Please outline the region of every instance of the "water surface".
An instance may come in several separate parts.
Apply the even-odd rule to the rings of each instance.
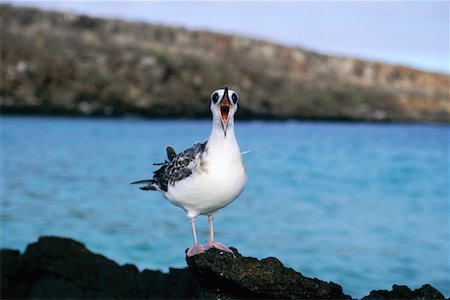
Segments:
[[[355,297],[367,295],[371,289],[390,289],[392,284],[406,284],[415,289],[428,282],[450,297],[449,268],[449,126],[427,125],[320,123],[296,122],[237,122],[237,134],[242,151],[252,151],[244,156],[249,178],[248,184],[242,195],[216,216],[216,240],[238,248],[243,255],[259,257],[276,256],[285,264],[309,276],[342,284],[345,292]],[[171,205],[156,192],[144,192],[128,184],[132,181],[148,178],[154,169],[152,163],[164,160],[164,147],[169,144],[181,150],[207,138],[210,128],[210,121],[153,121],[129,119],[86,119],[1,117],[1,247],[22,249],[42,235],[60,235],[80,240],[92,250],[115,260],[120,264],[132,263],[141,268],[166,270],[170,267],[185,267],[184,250],[192,244],[190,223],[181,209]],[[208,233],[206,217],[198,219],[198,232],[201,240],[206,241]]]

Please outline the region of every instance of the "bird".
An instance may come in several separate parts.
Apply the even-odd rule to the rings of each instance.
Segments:
[[[167,159],[162,163],[155,163],[161,167],[152,173],[154,178],[132,182],[132,184],[146,184],[139,189],[158,191],[174,205],[184,209],[191,223],[194,243],[186,252],[188,257],[204,253],[211,248],[234,254],[232,250],[223,244],[214,240],[214,216],[217,211],[228,205],[240,195],[247,183],[247,173],[234,129],[235,123],[234,117],[238,107],[239,97],[237,93],[226,86],[214,91],[210,97],[210,108],[212,115],[212,128],[208,139],[202,143],[196,143],[191,147],[177,154],[171,146],[166,147]],[[206,246],[198,242],[196,231],[196,218],[200,215],[207,215],[209,225],[209,237]]]

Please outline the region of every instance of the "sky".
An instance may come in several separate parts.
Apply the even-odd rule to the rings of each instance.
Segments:
[[[352,57],[410,66],[429,71],[449,73],[449,21],[450,5],[448,1],[334,1],[330,2],[294,1],[226,1],[127,1],[13,1],[0,2],[60,11],[65,11],[94,16],[129,20],[184,27],[190,29],[197,29],[236,34],[268,40],[290,46],[300,47],[326,54]]]

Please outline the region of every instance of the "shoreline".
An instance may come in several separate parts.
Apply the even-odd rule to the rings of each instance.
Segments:
[[[143,115],[134,114],[116,115],[97,115],[75,114],[63,114],[29,113],[11,113],[2,111],[0,117],[25,118],[59,119],[66,119],[107,120],[131,120],[154,121],[190,121],[194,122],[199,121],[206,121],[210,122],[210,116],[206,117],[161,116],[151,117]],[[450,118],[448,122],[417,121],[407,120],[378,120],[334,118],[243,118],[239,118],[238,121],[244,123],[258,122],[277,123],[287,123],[291,122],[298,123],[309,123],[318,124],[322,123],[331,124],[360,124],[383,125],[404,125],[419,126],[423,125],[438,126],[450,126]]]

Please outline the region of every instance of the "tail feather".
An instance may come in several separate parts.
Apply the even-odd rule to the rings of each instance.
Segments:
[[[156,190],[156,187],[153,185],[156,184],[156,181],[152,179],[148,179],[146,180],[142,180],[133,182],[130,184],[148,184],[145,186],[139,188],[142,190]]]
[[[148,179],[146,180],[142,180],[133,182],[130,184],[149,184],[154,183],[154,180],[152,179]]]
[[[158,166],[162,166],[162,167],[154,172],[156,178],[160,177],[161,172],[165,171],[167,164],[168,166],[176,156],[176,152],[173,147],[167,145],[166,150],[167,158],[164,162],[160,163],[153,163],[153,165]],[[154,179],[145,179],[147,180],[142,180],[133,182],[130,184],[146,184],[146,185],[139,188],[142,190],[159,190],[160,188],[160,183],[158,183],[158,180]]]
[[[144,191],[152,190],[156,190],[156,188],[152,185],[148,185],[146,186],[140,187],[141,190],[146,190]]]

